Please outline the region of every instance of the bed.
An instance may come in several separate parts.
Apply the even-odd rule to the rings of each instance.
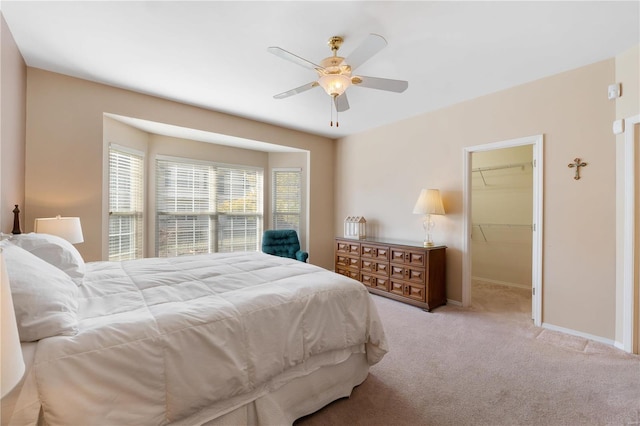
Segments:
[[[104,425],[288,424],[349,393],[366,379],[369,367],[382,359],[388,349],[381,321],[366,288],[356,281],[306,263],[255,252],[249,252],[146,259],[118,262],[83,262],[74,247],[59,238],[42,234],[26,234],[0,241],[10,280],[27,369],[21,384],[3,399],[3,424]]]

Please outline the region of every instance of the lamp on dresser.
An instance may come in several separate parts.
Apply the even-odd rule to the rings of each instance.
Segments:
[[[413,212],[415,214],[420,214],[425,215],[423,223],[425,234],[424,247],[430,247],[434,245],[432,238],[432,232],[435,225],[431,218],[431,215],[443,215],[445,214],[441,197],[438,189],[422,189],[414,207]]]
[[[43,233],[58,236],[65,239],[73,244],[82,243],[84,240],[80,221],[79,217],[62,217],[59,215],[54,218],[39,218],[35,219],[34,232],[39,233]]]

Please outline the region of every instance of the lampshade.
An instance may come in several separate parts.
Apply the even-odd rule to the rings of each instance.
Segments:
[[[442,202],[440,195],[439,190],[435,189],[422,189],[417,201],[414,207],[413,212],[415,214],[428,214],[443,215],[445,214]]]
[[[351,84],[351,80],[348,76],[340,74],[327,74],[319,78],[318,82],[325,92],[331,96],[338,96],[342,95],[345,91]]]
[[[0,383],[1,393],[0,397],[4,397],[8,393],[19,383],[25,371],[25,366],[22,354],[20,342],[8,277],[1,249],[0,250],[0,279],[1,283],[0,296],[0,317],[1,323],[0,362],[1,366],[0,373]]]
[[[73,244],[84,242],[80,219],[77,217],[64,217],[58,216],[54,218],[38,218],[35,220],[34,231],[37,233],[44,233],[58,236],[65,239]]]

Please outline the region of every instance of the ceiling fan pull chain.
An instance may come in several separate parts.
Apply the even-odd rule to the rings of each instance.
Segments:
[[[330,105],[330,115],[331,117],[330,126],[333,127],[333,98],[331,98]]]
[[[339,121],[338,116],[339,112],[336,107],[336,127],[339,127]]]

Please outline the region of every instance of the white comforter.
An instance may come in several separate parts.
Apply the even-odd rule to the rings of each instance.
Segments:
[[[222,254],[119,262],[88,263],[79,303],[80,332],[77,336],[48,338],[40,341],[36,351],[35,374],[46,423],[53,425],[155,425],[173,423],[193,423],[205,407],[216,417],[279,387],[290,379],[308,374],[318,368],[344,361],[352,354],[365,351],[370,365],[378,362],[387,351],[383,329],[375,307],[362,284],[321,268],[300,262],[257,253]]]

